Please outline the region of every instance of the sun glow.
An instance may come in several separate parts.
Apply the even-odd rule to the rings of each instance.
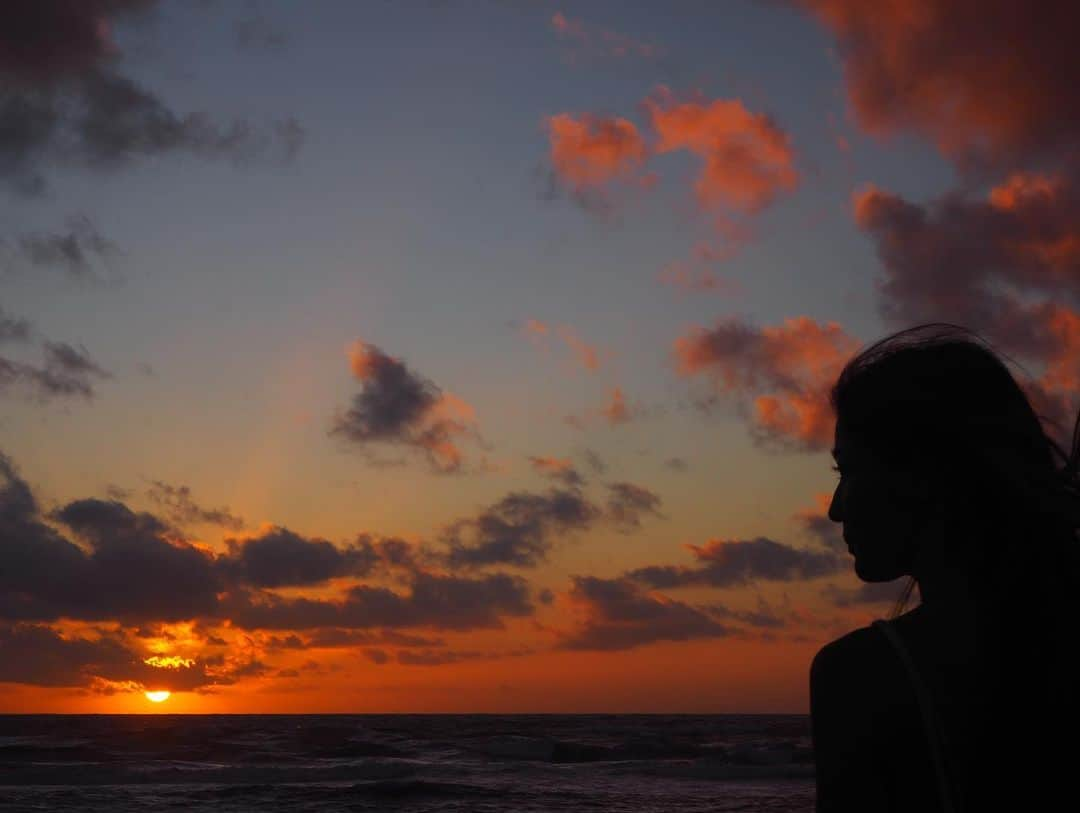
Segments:
[[[178,669],[182,667],[189,668],[195,664],[195,660],[178,656],[159,656],[155,655],[144,659],[145,664],[158,668]]]
[[[154,703],[160,703],[170,698],[171,692],[166,690],[159,690],[157,691],[146,691],[145,695],[147,699]]]

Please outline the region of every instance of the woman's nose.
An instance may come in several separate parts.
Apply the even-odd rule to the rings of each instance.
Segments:
[[[843,522],[842,507],[842,495],[841,493],[843,484],[842,481],[837,486],[834,492],[828,511],[828,517],[831,521],[839,523]]]

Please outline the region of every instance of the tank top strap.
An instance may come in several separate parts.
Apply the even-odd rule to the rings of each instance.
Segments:
[[[908,650],[892,625],[883,619],[873,620],[872,625],[882,632],[895,650],[905,669],[915,692],[923,723],[924,729],[935,771],[943,813],[958,813],[958,807],[954,802],[947,776],[944,760],[945,747],[947,742],[943,725],[935,709],[932,698],[910,655]]]

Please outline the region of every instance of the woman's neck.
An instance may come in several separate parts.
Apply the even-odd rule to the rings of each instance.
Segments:
[[[947,561],[944,555],[945,545],[939,542],[922,545],[913,566],[911,575],[915,578],[919,588],[920,604],[937,616],[947,616],[967,620],[973,616],[978,604],[976,593],[971,582],[969,572]]]

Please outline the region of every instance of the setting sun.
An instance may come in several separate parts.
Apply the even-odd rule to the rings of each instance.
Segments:
[[[160,703],[166,700],[170,697],[170,691],[164,690],[160,690],[158,691],[146,691],[145,694],[146,698],[152,702],[156,703]]]

